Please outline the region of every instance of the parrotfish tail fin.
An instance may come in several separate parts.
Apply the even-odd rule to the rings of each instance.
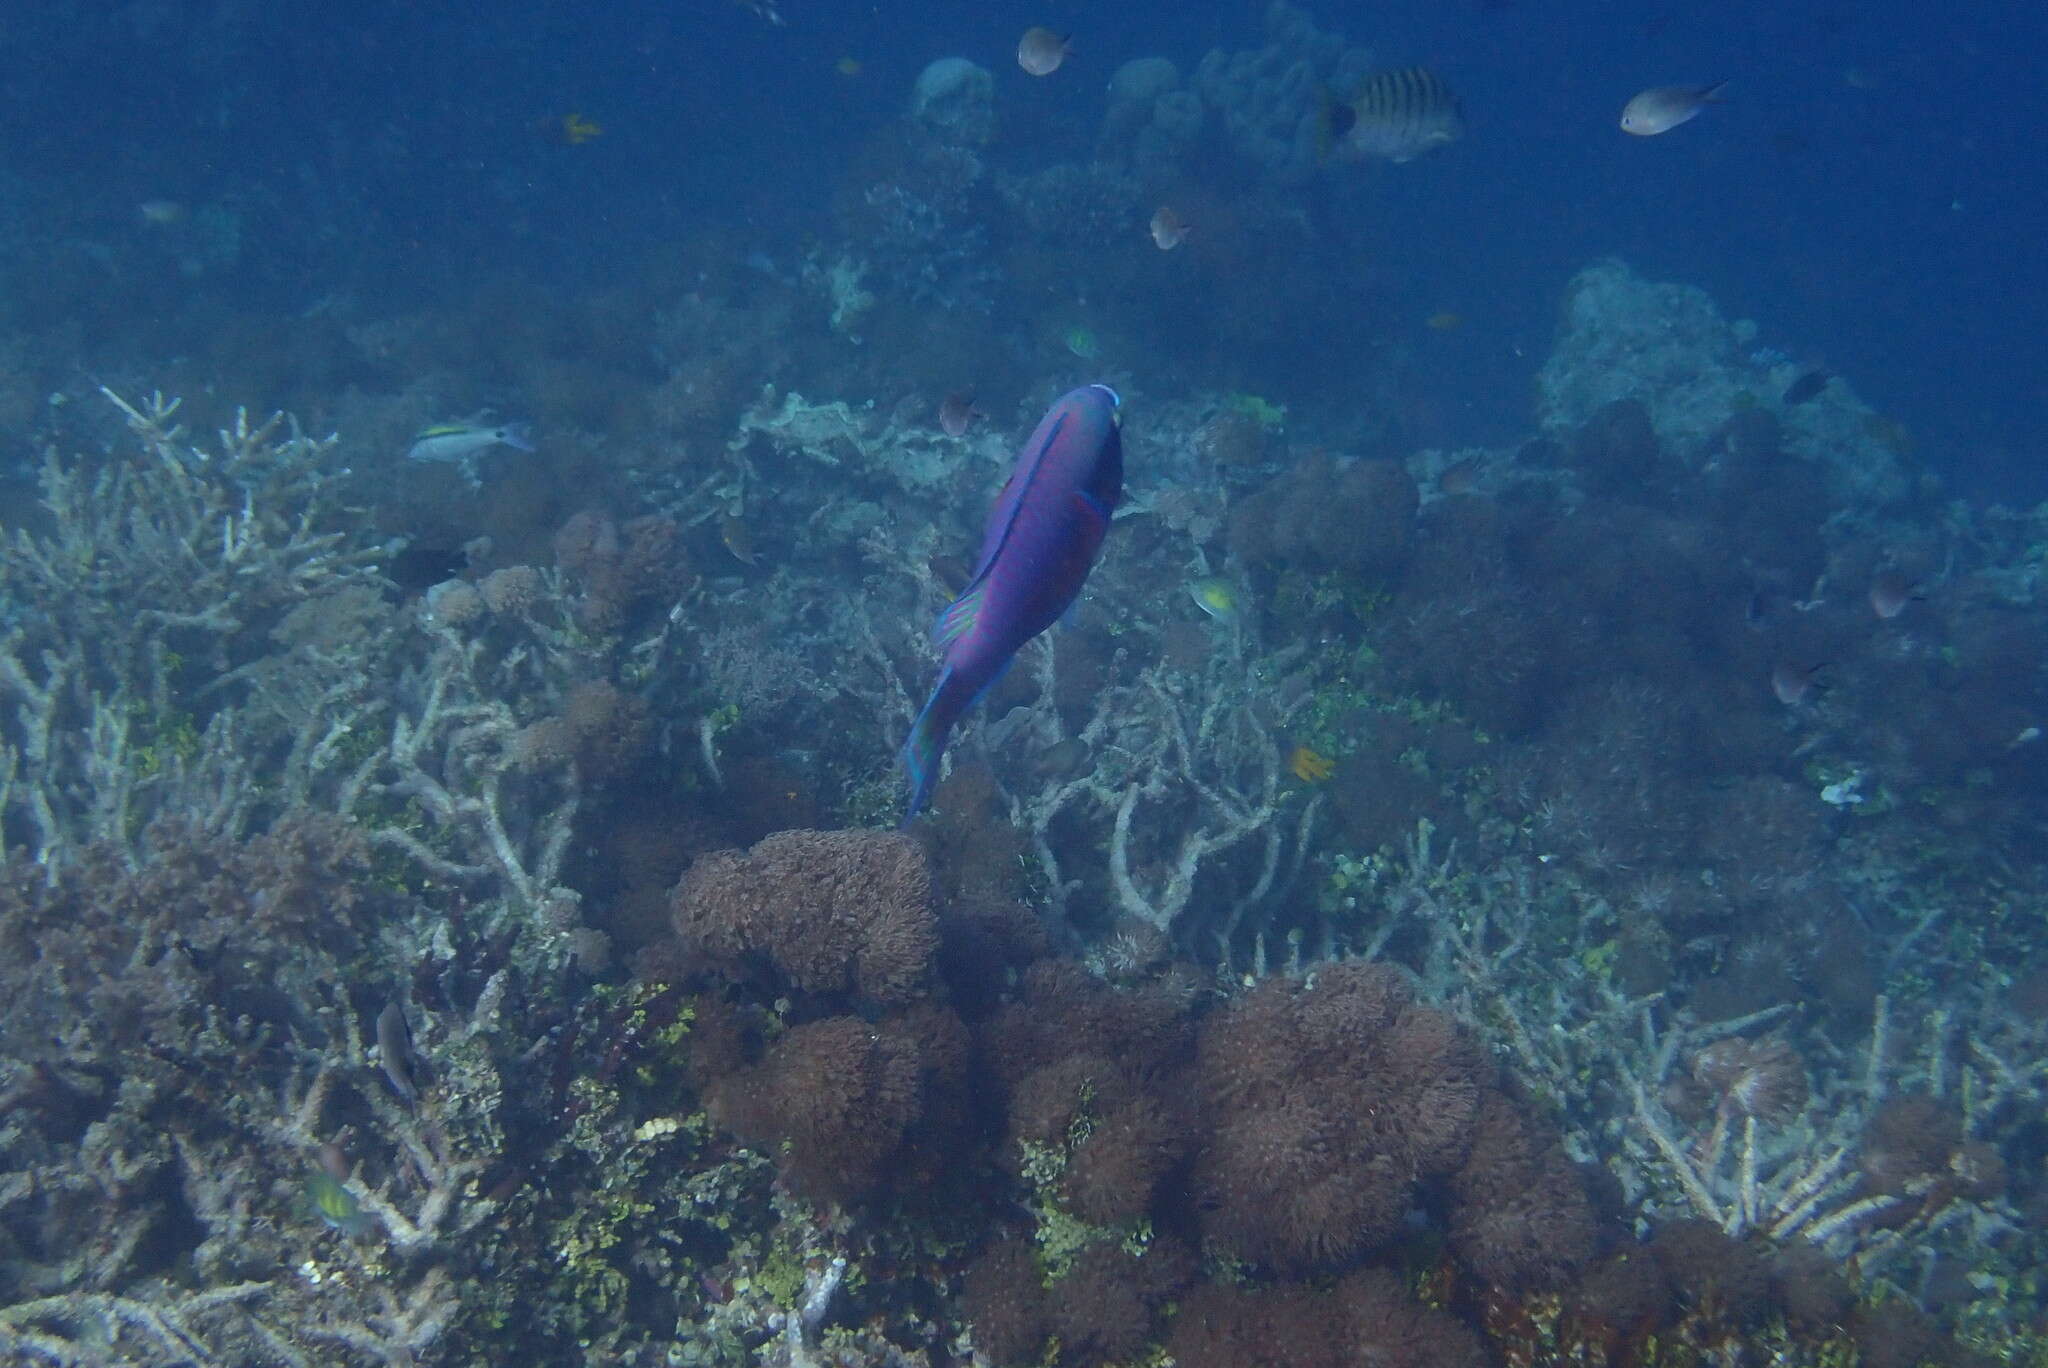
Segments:
[[[906,828],[927,804],[938,782],[943,751],[952,726],[957,717],[956,701],[949,694],[948,686],[953,676],[950,669],[943,672],[932,694],[915,720],[902,752],[904,766],[910,782],[909,804],[902,823]]]

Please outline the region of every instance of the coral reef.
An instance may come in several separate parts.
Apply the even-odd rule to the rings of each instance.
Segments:
[[[1415,481],[1401,464],[1386,460],[1356,462],[1338,470],[1332,461],[1312,457],[1234,507],[1230,525],[1230,550],[1247,562],[1271,561],[1316,573],[1335,570],[1374,585],[1382,585],[1402,569],[1411,551],[1420,497]]]
[[[1304,282],[1231,266],[1308,233],[1284,193],[1214,201],[1185,253],[1157,253],[1141,220],[1213,128],[1247,183],[1297,178],[1311,92],[1364,60],[1278,5],[1262,51],[1118,72],[1096,162],[1002,163],[974,137],[895,118],[843,177],[815,248],[741,264],[731,242],[679,247],[659,306],[593,299],[544,327],[521,290],[453,312],[324,325],[376,393],[325,399],[365,426],[336,440],[238,416],[195,444],[169,400],[92,409],[127,433],[117,455],[47,459],[42,515],[21,514],[0,555],[0,1351],[25,1363],[945,1363],[1457,1363],[1950,1362],[2035,1352],[2043,1224],[2040,821],[2043,514],[1933,508],[1897,437],[1838,379],[1809,394],[1703,295],[1600,263],[1575,281],[1543,384],[1542,436],[1515,448],[1403,452],[1400,423],[1153,350],[1178,317],[1162,272],[1217,273],[1218,347],[1297,320]],[[1131,491],[1072,627],[1034,642],[959,738],[931,817],[903,834],[891,753],[930,682],[929,621],[957,593],[1014,425],[1094,349],[1133,413]],[[547,449],[474,494],[407,470],[420,507],[362,506],[408,432],[464,388],[436,366],[464,338],[552,425]],[[934,397],[1024,359],[1037,365],[960,437],[932,423]],[[982,307],[1054,284],[1065,293],[995,337]],[[921,333],[925,375],[882,381]]]
[[[1582,426],[1607,404],[1632,399],[1646,407],[1658,439],[1677,458],[1695,466],[1704,463],[1712,439],[1733,416],[1763,405],[1762,395],[1780,395],[1797,375],[1796,366],[1776,358],[1761,366],[1751,358],[1757,329],[1752,321],[1726,322],[1707,293],[1693,286],[1645,282],[1621,261],[1610,260],[1583,269],[1567,287],[1556,347],[1540,372],[1539,421],[1550,430]],[[1873,508],[1898,502],[1914,492],[1915,476],[1893,444],[1876,435],[1872,410],[1839,383],[1810,405],[1779,406],[1789,454],[1818,468],[1838,501]]]
[[[908,116],[926,135],[943,144],[972,147],[987,143],[993,132],[995,119],[993,77],[988,70],[965,58],[949,57],[934,60],[921,71],[913,87]]]
[[[1165,57],[1143,57],[1124,62],[1111,77],[1097,147],[1097,162],[1126,164],[1141,183],[1159,188],[1173,181],[1196,150],[1196,140],[1204,125],[1207,114],[1200,96],[1185,86],[1177,66]]]
[[[1347,90],[1361,79],[1371,64],[1368,52],[1346,46],[1341,37],[1318,30],[1307,12],[1279,0],[1272,0],[1264,14],[1267,43],[1263,48],[1236,52],[1212,51],[1198,65],[1190,81],[1208,107],[1218,112],[1234,153],[1279,185],[1298,184],[1312,175],[1320,162],[1317,122],[1319,90]]]

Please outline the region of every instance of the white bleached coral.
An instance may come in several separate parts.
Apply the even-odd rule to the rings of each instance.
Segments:
[[[1750,355],[1756,325],[1724,318],[1708,293],[1694,285],[1647,281],[1618,259],[1604,259],[1580,271],[1566,288],[1556,345],[1538,375],[1538,418],[1551,431],[1575,430],[1615,400],[1632,399],[1645,405],[1660,443],[1669,455],[1687,463],[1703,462],[1732,415],[1762,407],[1778,418],[1785,453],[1820,466],[1838,498],[1868,506],[1894,503],[1909,493],[1912,479],[1885,422],[1838,379],[1809,403],[1787,406],[1779,398],[1799,369],[1775,359],[1762,365]]]
[[[1228,142],[1236,156],[1257,166],[1270,179],[1285,184],[1300,184],[1314,176],[1320,164],[1320,112],[1328,90],[1354,90],[1371,63],[1365,50],[1347,47],[1339,35],[1319,31],[1306,11],[1276,0],[1265,11],[1266,46],[1235,52],[1211,50],[1198,66],[1190,82],[1207,106],[1220,112]]]
[[[966,460],[978,459],[998,460],[1005,454],[1001,437],[985,432],[972,439],[952,439],[930,426],[900,423],[867,405],[856,409],[841,401],[815,403],[794,392],[782,394],[767,386],[758,401],[745,412],[728,449],[741,461],[757,441],[764,441],[780,455],[798,455],[827,467],[845,467],[863,478],[871,478],[912,493],[930,493],[947,485]]]
[[[958,146],[977,146],[987,143],[994,132],[994,80],[989,70],[961,56],[936,59],[923,69],[914,86],[909,112],[912,122],[935,141]]]

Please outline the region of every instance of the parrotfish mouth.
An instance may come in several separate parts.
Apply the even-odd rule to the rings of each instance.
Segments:
[[[1107,384],[1096,382],[1089,387],[1099,389],[1108,395],[1113,408],[1120,409],[1121,405],[1121,398],[1117,391]]]

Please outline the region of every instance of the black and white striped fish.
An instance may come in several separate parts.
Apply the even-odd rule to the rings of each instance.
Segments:
[[[1367,77],[1349,103],[1331,105],[1326,112],[1326,145],[1332,158],[1345,161],[1380,160],[1403,163],[1464,136],[1464,122],[1459,99],[1435,72],[1421,66],[1376,72]]]

